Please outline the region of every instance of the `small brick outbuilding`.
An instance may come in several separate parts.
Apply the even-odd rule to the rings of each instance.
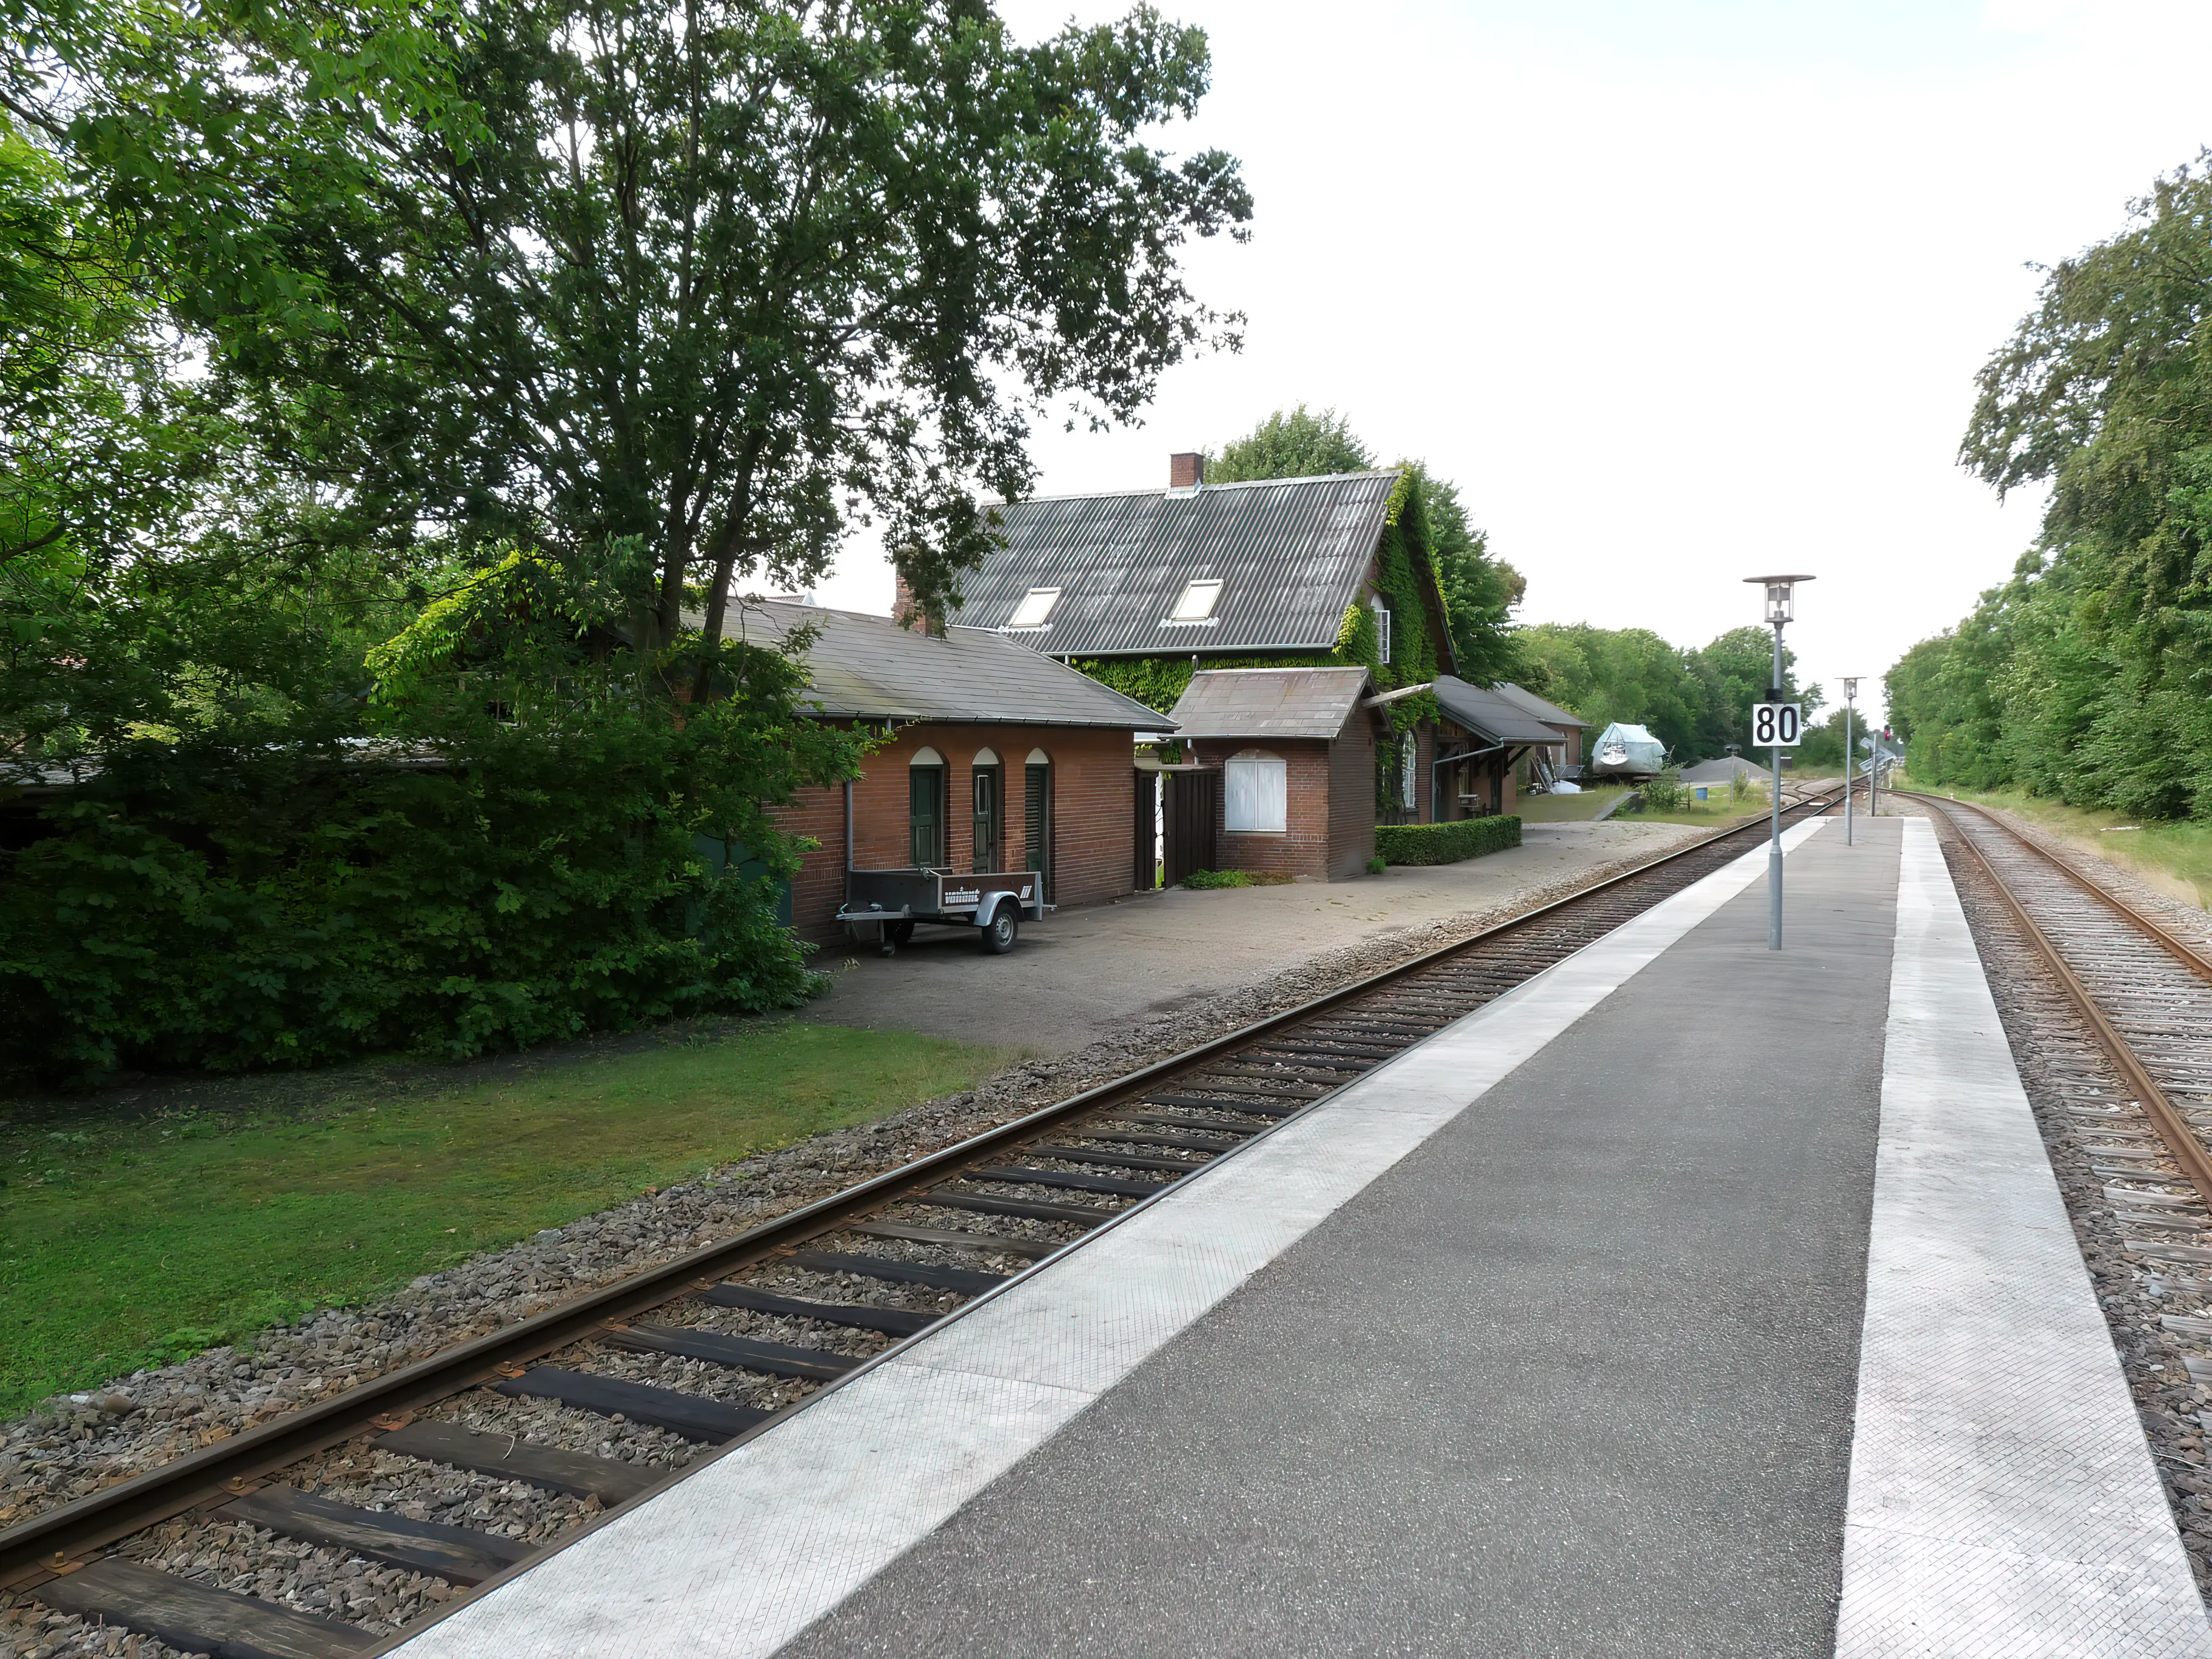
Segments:
[[[806,789],[776,817],[781,829],[818,841],[793,884],[791,924],[802,939],[838,940],[846,868],[926,866],[958,872],[1040,868],[1048,902],[1063,907],[1101,902],[1133,890],[1135,732],[1163,730],[1160,714],[995,630],[954,627],[936,634],[879,617],[781,601],[749,600],[733,609],[730,634],[774,645],[803,625],[816,631],[805,659],[811,683],[801,704],[813,718],[887,728],[890,740],[867,757],[856,781],[842,787]]]
[[[1388,719],[1367,705],[1372,683],[1364,667],[1217,669],[1196,673],[1170,715],[1194,761],[1223,771],[1221,817],[1217,825],[1217,857],[1221,867],[1282,874],[1300,879],[1340,879],[1359,874],[1376,851],[1376,744]]]

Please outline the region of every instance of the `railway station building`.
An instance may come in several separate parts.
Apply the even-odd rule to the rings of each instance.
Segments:
[[[1426,784],[1435,796],[1431,817],[1437,821],[1513,813],[1517,808],[1519,773],[1529,757],[1557,742],[1559,732],[1498,688],[1482,688],[1449,676],[1439,676],[1432,688],[1441,714],[1437,727],[1437,751]]]
[[[1340,865],[1376,823],[1427,822],[1437,817],[1437,796],[1425,783],[1439,749],[1435,706],[1419,694],[1455,666],[1425,536],[1401,470],[1215,484],[1205,482],[1200,455],[1173,455],[1166,486],[1152,489],[1025,501],[996,507],[1002,544],[965,582],[958,623],[990,630],[1063,661],[1165,716],[1199,676],[1220,671],[1297,670],[1322,678],[1276,683],[1299,708],[1302,732],[1351,696],[1343,688],[1362,683],[1364,697],[1386,699],[1356,722],[1295,742],[1321,745],[1299,765],[1304,776],[1328,749],[1329,811],[1364,817],[1366,829],[1312,827],[1313,863]],[[1352,752],[1364,755],[1363,787],[1352,787]]]
[[[1520,775],[1524,782],[1573,780],[1580,776],[1585,738],[1589,725],[1568,710],[1513,683],[1501,683],[1488,689],[1521,708],[1554,732],[1554,742],[1530,750],[1522,761]]]
[[[955,626],[937,633],[873,616],[783,601],[748,600],[732,608],[730,635],[774,646],[802,625],[816,631],[805,659],[811,682],[801,704],[815,719],[875,726],[890,734],[849,786],[807,789],[777,816],[781,829],[817,841],[793,884],[789,922],[800,937],[823,943],[843,938],[836,914],[844,898],[846,869],[923,866],[961,872],[1038,868],[1045,877],[1047,902],[1065,906],[1097,902],[1132,890],[1134,854],[1133,747],[1136,732],[1168,726],[1158,714],[996,631]]]

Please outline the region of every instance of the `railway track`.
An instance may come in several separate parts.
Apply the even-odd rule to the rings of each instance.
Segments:
[[[1762,821],[1727,831],[1506,923],[1084,1093],[755,1228],[362,1384],[0,1533],[0,1582],[60,1654],[130,1652],[239,1653],[322,1659],[374,1653],[404,1638],[431,1608],[509,1575],[601,1514],[645,1498],[696,1460],[767,1430],[784,1413],[933,1324],[1737,857],[1767,832]],[[1826,811],[1840,798],[1832,792],[1784,801],[1791,817]]]
[[[2103,1172],[2115,1177],[2106,1194],[2123,1217],[2166,1234],[2212,1231],[2212,957],[1980,807],[1923,794],[1915,797],[1944,818],[1995,886],[2019,929],[2062,986],[2089,1031],[2117,1069],[2121,1087],[2109,1097],[2087,1097],[2069,1103],[2072,1114],[2108,1126]],[[2200,1259],[2212,1265],[2212,1249],[2203,1249]]]

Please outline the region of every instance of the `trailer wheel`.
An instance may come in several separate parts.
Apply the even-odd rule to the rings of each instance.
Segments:
[[[982,949],[988,954],[1006,954],[1013,948],[1018,932],[1018,911],[1013,902],[1010,900],[1002,902],[995,911],[990,922],[981,932]]]
[[[883,924],[883,936],[885,942],[896,947],[908,945],[913,937],[915,923],[912,919],[903,919]]]

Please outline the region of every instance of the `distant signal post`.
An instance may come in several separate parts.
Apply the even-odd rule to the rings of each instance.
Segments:
[[[1772,671],[1767,701],[1753,707],[1753,744],[1770,748],[1771,762],[1771,831],[1769,871],[1770,905],[1769,949],[1778,951],[1782,947],[1783,892],[1783,857],[1780,809],[1784,749],[1796,746],[1802,738],[1802,706],[1784,701],[1784,629],[1794,618],[1794,586],[1816,578],[1802,574],[1759,576],[1743,580],[1765,589],[1765,619],[1773,630]]]
[[[1853,844],[1852,802],[1856,756],[1854,748],[1853,716],[1858,677],[1844,677],[1842,680],[1845,700],[1844,761],[1844,805],[1845,840],[1847,847]]]

